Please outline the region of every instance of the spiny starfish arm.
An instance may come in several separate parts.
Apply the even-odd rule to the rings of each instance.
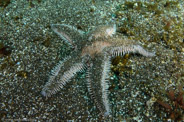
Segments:
[[[114,25],[107,25],[99,26],[96,28],[91,32],[89,34],[88,40],[90,40],[94,39],[95,40],[99,38],[105,38],[112,37],[116,32],[116,24],[112,24]]]
[[[149,57],[155,56],[155,53],[152,53],[145,50],[144,48],[139,45],[134,45],[134,48],[135,52],[136,52],[144,56]]]
[[[90,76],[91,80],[96,83],[94,83],[92,84],[93,90],[97,92],[96,94],[97,98],[96,98],[99,105],[102,105],[98,108],[101,109],[102,107],[103,111],[101,110],[99,111],[103,112],[103,116],[111,115],[110,114],[110,105],[108,99],[108,83],[107,83],[109,76],[110,66],[111,62],[110,61],[110,57],[102,55],[103,54],[97,54],[96,53],[95,58],[92,59],[94,66],[93,64],[92,68],[90,72],[93,73]]]
[[[97,97],[95,90],[96,91],[94,88],[94,83],[91,78],[92,74],[92,70],[91,72],[92,68],[92,64],[93,65],[92,63],[91,66],[88,67],[87,70],[86,74],[87,84],[88,91],[91,96],[91,97],[94,101],[97,107],[100,111],[100,114],[104,115],[102,114],[104,114],[104,110],[101,103],[99,101],[98,95]]]
[[[110,107],[108,99],[108,89],[109,87],[107,83],[109,76],[111,62],[110,60],[110,56],[105,56],[104,59],[102,66],[102,71],[103,69],[102,74],[101,80],[102,94],[103,104],[104,104],[106,112],[105,113],[104,112],[105,116],[110,114]]]
[[[107,50],[111,50],[109,51],[112,56],[119,56],[123,55],[127,53],[137,53],[147,57],[151,57],[156,55],[155,54],[147,51],[142,47],[139,45],[129,45],[125,46],[113,47],[111,47]]]
[[[80,60],[77,62],[78,58],[77,60],[78,57],[75,58],[69,57],[63,61],[59,62],[54,69],[55,70],[52,70],[51,74],[48,81],[42,90],[42,95],[46,97],[50,97],[52,95],[56,93],[61,89],[74,77],[77,72],[80,72],[84,70],[84,68],[86,68],[84,63]]]
[[[51,24],[51,27],[53,31],[57,34],[67,43],[73,47],[75,47],[76,40],[77,41],[81,41],[82,38],[85,32],[82,31],[77,29],[77,28],[70,25],[62,24]]]

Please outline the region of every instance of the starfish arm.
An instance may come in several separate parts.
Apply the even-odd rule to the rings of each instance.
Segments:
[[[139,45],[129,45],[125,46],[121,46],[115,47],[111,47],[108,49],[106,49],[111,51],[109,51],[110,55],[115,56],[119,56],[123,55],[127,53],[137,53],[147,57],[151,57],[156,55],[155,54],[147,51],[142,47]]]
[[[77,29],[77,28],[74,27],[70,25],[62,24],[51,24],[51,27],[53,31],[57,34],[67,43],[73,47],[75,47],[75,42],[76,44],[78,40],[79,42],[82,38],[85,32],[82,31]]]
[[[85,64],[81,61],[82,60],[78,58],[78,56],[74,57],[69,57],[67,58],[63,61],[59,62],[56,66],[51,72],[51,74],[48,81],[42,90],[42,92],[41,92],[43,96],[48,97],[49,97],[53,94],[54,94],[65,86],[65,84],[69,82],[75,75],[78,72],[80,72],[84,70],[85,66]]]
[[[90,72],[93,74],[88,74],[90,78],[88,81],[88,89],[90,88],[92,89],[88,91],[90,91],[94,90],[92,94],[96,93],[95,94],[95,100],[97,104],[97,106],[103,115],[106,116],[110,114],[110,105],[108,99],[108,84],[107,82],[109,77],[110,65],[110,57],[106,56],[104,56],[101,54],[97,55],[94,56],[96,57],[92,60],[94,65],[92,67]],[[90,83],[91,81],[95,82],[94,84]]]
[[[110,104],[109,106],[108,95],[108,91],[107,91],[109,87],[108,86],[107,81],[109,77],[110,66],[111,64],[110,60],[110,56],[105,56],[104,59],[102,66],[102,71],[103,69],[102,74],[101,80],[102,94],[103,104],[104,104],[106,112],[105,111],[105,115],[109,115],[110,113],[110,106],[109,108]]]
[[[155,53],[152,53],[145,50],[144,48],[139,45],[134,45],[134,48],[135,52],[136,52],[144,56],[149,57],[155,56]]]
[[[114,34],[115,36],[116,30],[116,24],[112,24],[114,25],[108,25],[100,26],[96,28],[91,32],[89,34],[88,40],[96,39],[100,38],[104,39],[102,38],[108,38],[113,36]]]
[[[94,87],[94,86],[93,82],[91,78],[92,74],[92,70],[91,72],[92,68],[92,66],[91,66],[89,67],[88,68],[86,73],[87,85],[88,91],[91,96],[91,97],[94,101],[97,107],[100,111],[100,112],[103,116],[104,112],[104,110],[101,103],[99,101],[98,95],[97,97],[95,90],[96,91]]]

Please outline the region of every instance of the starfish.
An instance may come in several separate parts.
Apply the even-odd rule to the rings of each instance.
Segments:
[[[88,90],[101,114],[104,116],[107,116],[111,114],[110,106],[108,98],[108,82],[111,63],[111,58],[117,56],[122,56],[128,53],[137,53],[147,57],[155,56],[155,54],[147,51],[144,49],[133,40],[123,39],[121,35],[116,33],[116,24],[100,26],[96,27],[93,31],[87,33],[76,28],[72,26],[64,24],[52,24],[51,27],[53,31],[57,34],[67,43],[74,49],[71,55],[67,57],[62,61],[60,61],[52,71],[48,81],[45,85],[41,92],[43,96],[48,97],[55,94],[67,84],[78,72],[82,72],[86,71],[86,79]]]

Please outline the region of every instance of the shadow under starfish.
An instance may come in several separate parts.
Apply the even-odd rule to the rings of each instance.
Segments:
[[[71,55],[67,57],[62,61],[60,61],[52,71],[48,81],[41,92],[43,96],[48,97],[56,93],[61,89],[75,76],[77,72],[81,72],[85,71],[87,72],[86,79],[88,90],[97,106],[103,116],[111,115],[111,111],[109,102],[108,97],[108,84],[109,74],[111,62],[111,58],[117,56],[122,56],[128,53],[137,53],[147,57],[155,56],[155,54],[145,51],[141,46],[136,44],[136,42],[132,40],[124,39],[118,34],[116,34],[116,25],[111,25],[99,26],[88,34],[72,26],[64,24],[53,24],[51,26],[54,32],[56,33],[66,42],[74,49]]]

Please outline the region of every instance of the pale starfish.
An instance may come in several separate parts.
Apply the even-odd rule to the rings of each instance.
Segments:
[[[75,76],[77,72],[81,72],[87,69],[87,80],[86,80],[89,92],[101,113],[105,116],[110,114],[110,106],[108,98],[108,84],[107,82],[109,78],[109,74],[111,62],[111,57],[119,55],[121,56],[127,53],[138,53],[144,56],[154,56],[154,53],[146,52],[141,46],[136,44],[135,41],[130,40],[126,39],[122,39],[122,37],[117,34],[115,36],[116,29],[116,25],[104,26],[100,26],[95,29],[92,32],[88,33],[81,31],[76,28],[69,25],[61,24],[54,24],[50,27],[65,41],[70,45],[71,45],[74,51],[72,52],[71,56],[69,56],[62,61],[60,61],[54,69],[53,69],[48,81],[44,87],[42,91],[42,95],[48,97],[60,90],[67,83]]]

